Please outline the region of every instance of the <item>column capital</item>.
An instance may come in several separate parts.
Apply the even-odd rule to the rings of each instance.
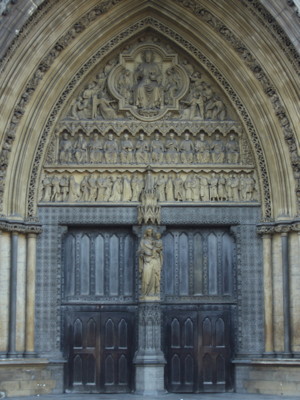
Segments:
[[[25,234],[27,233],[38,234],[42,232],[42,225],[36,222],[31,222],[15,220],[0,218],[0,231],[11,232],[21,233]]]

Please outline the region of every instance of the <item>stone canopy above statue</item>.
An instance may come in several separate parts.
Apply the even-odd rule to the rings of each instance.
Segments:
[[[224,121],[237,120],[235,112],[220,88],[203,68],[195,63],[193,59],[172,48],[168,41],[152,35],[148,35],[126,45],[119,54],[115,54],[97,67],[77,92],[76,96],[71,103],[64,120],[137,120],[146,122],[161,120]]]

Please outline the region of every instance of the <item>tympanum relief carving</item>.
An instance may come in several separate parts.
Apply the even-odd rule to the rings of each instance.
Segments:
[[[44,167],[40,201],[50,203],[65,202],[69,203],[86,202],[116,203],[121,202],[139,202],[145,191],[147,174],[152,170],[153,195],[160,202],[212,202],[229,201],[240,202],[259,201],[258,179],[254,167],[254,159],[247,138],[234,110],[221,90],[204,69],[190,58],[182,54],[167,41],[153,35],[147,35],[126,45],[119,54],[103,61],[98,68],[78,89],[65,114],[57,125],[49,144]],[[145,210],[140,209],[140,218],[144,218]]]

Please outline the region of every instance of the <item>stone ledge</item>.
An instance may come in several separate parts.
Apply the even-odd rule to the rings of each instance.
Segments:
[[[55,364],[61,364],[66,363],[66,361],[62,359],[63,360],[51,360],[44,358],[16,358],[14,359],[0,359],[0,368],[2,367],[15,366],[27,366],[32,365],[37,366],[42,365],[42,366],[46,365]]]
[[[260,365],[264,366],[264,365],[268,366],[272,365],[277,366],[288,366],[286,367],[293,366],[300,366],[300,359],[283,359],[285,358],[278,359],[272,358],[270,359],[242,359],[238,359],[232,360],[233,365],[234,364],[245,365],[250,365],[248,366],[255,365]]]

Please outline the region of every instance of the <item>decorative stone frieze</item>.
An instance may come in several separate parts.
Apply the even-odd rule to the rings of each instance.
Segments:
[[[83,171],[57,170],[52,173],[47,172],[44,176],[42,183],[40,201],[44,203],[89,203],[99,202],[104,203],[137,202],[142,200],[141,196],[146,186],[146,180],[142,167],[140,170],[132,169],[121,170],[117,169],[111,169]],[[236,171],[213,170],[213,172],[205,170],[194,171],[172,170],[166,168],[153,171],[153,185],[157,198],[161,202],[257,202],[259,198],[259,191],[255,174],[247,169]]]

